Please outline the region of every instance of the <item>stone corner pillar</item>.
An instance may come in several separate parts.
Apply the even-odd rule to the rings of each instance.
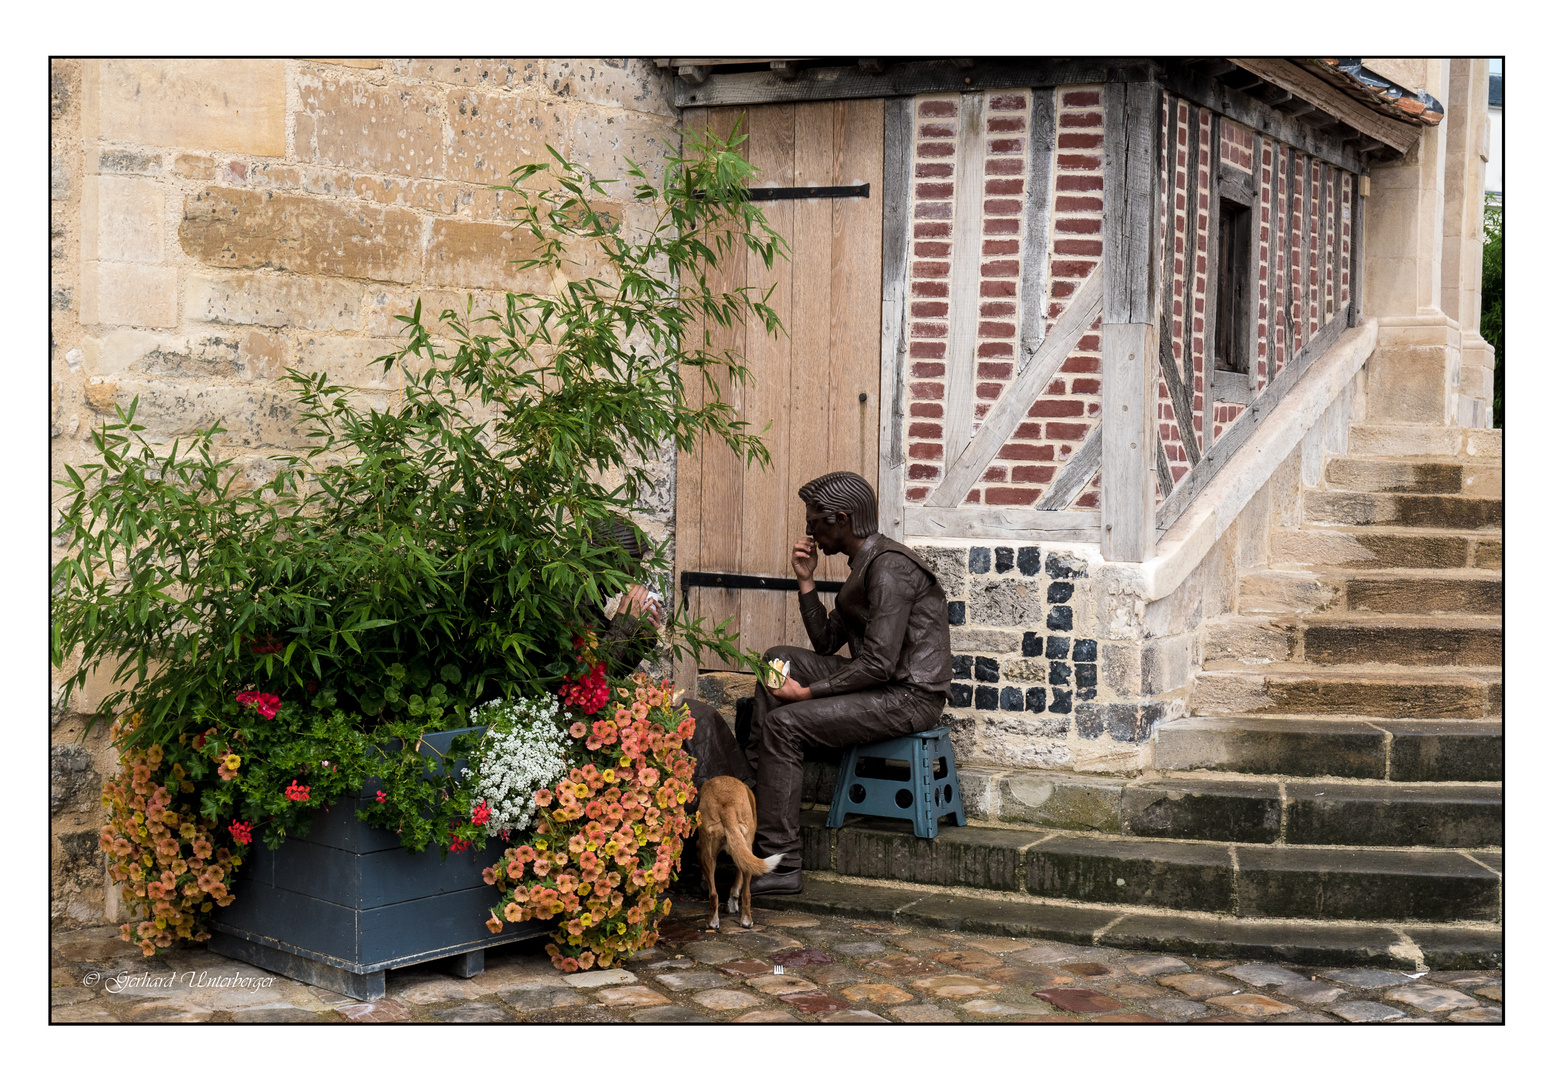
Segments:
[[[1372,167],[1366,209],[1364,296],[1366,315],[1379,321],[1378,346],[1367,363],[1367,420],[1374,423],[1415,423],[1449,425],[1458,423],[1463,354],[1461,328],[1455,314],[1444,307],[1444,249],[1448,227],[1448,148],[1452,116],[1451,109],[1441,123],[1422,132],[1419,142],[1403,158]],[[1451,99],[1452,60],[1432,60],[1428,65],[1427,89],[1445,104]]]

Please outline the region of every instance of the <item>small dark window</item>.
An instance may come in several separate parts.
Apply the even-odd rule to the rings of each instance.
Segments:
[[[1252,338],[1248,291],[1252,228],[1252,209],[1248,206],[1222,197],[1218,216],[1217,319],[1215,331],[1215,370],[1248,373]]]

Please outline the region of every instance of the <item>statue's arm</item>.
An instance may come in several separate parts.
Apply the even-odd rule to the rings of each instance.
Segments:
[[[814,591],[799,593],[800,613],[813,650],[820,655],[834,655],[847,641],[847,633],[839,615],[834,616],[827,610]]]
[[[859,690],[889,682],[893,677],[899,660],[914,603],[928,584],[923,573],[902,555],[879,555],[870,565],[866,581],[870,613],[861,648],[853,661],[829,678],[812,684],[809,690],[815,698]]]

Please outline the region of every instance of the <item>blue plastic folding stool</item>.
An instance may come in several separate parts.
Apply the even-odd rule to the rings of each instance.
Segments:
[[[952,814],[956,826],[966,824],[949,728],[939,727],[922,732],[845,749],[827,822],[827,828],[840,828],[848,813],[898,818],[912,821],[915,836],[935,839],[941,818]]]

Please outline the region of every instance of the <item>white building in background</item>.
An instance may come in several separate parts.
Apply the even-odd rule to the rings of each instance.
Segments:
[[[1503,61],[1499,58],[1490,60],[1489,93],[1488,102],[1489,136],[1488,158],[1485,170],[1485,195],[1498,197],[1502,194],[1503,174],[1502,149],[1503,141]]]

